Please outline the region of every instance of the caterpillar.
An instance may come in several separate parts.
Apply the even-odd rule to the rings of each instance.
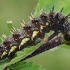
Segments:
[[[13,34],[4,40],[0,45],[0,60],[2,60],[6,58],[7,58],[7,57],[12,59],[17,51],[20,51],[25,48],[29,45],[32,46],[30,45],[35,45],[35,42],[38,38],[43,39],[45,37],[45,33],[49,33],[51,30],[55,32],[50,36],[48,37],[47,41],[49,41],[56,36],[61,33],[64,40],[62,41],[64,42],[68,45],[70,45],[70,21],[69,23],[68,19],[70,15],[69,13],[67,16],[65,16],[62,14],[63,8],[58,13],[54,12],[54,6],[53,6],[49,13],[45,13],[43,12],[39,15],[41,16],[35,17],[37,18],[31,17],[30,23],[29,21],[28,24],[23,23],[22,26],[23,27],[13,32]]]

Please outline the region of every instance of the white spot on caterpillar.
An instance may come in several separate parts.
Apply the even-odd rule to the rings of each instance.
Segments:
[[[4,51],[1,57],[2,59],[3,57],[4,56],[7,54],[7,51]]]
[[[8,55],[9,55],[18,47],[16,46],[12,46],[10,50]]]
[[[23,45],[31,39],[29,38],[24,38],[21,42],[19,46],[19,50],[20,49],[22,45]]]
[[[50,25],[48,24],[50,23],[46,22],[46,26]]]
[[[38,31],[33,31],[32,39],[33,41],[33,38],[40,32]]]
[[[44,26],[42,25],[41,25],[40,28],[42,31]]]

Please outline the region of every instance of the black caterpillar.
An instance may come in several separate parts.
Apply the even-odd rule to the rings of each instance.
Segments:
[[[5,59],[7,57],[12,59],[16,52],[23,49],[29,45],[35,45],[35,41],[39,38],[43,39],[45,35],[45,33],[49,33],[51,30],[55,32],[49,37],[47,41],[49,41],[54,37],[60,33],[62,34],[64,39],[66,42],[66,44],[70,45],[70,21],[69,23],[68,19],[70,15],[69,13],[67,16],[62,15],[62,13],[63,7],[59,13],[54,12],[54,6],[53,6],[50,12],[50,13],[47,14],[47,13],[42,12],[42,13],[39,17],[35,18],[32,17],[31,21],[27,24],[23,24],[23,27],[21,29],[17,30],[10,36],[3,41],[0,45],[0,60]]]

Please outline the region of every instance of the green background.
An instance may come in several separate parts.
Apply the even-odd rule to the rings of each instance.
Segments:
[[[38,0],[0,0],[0,35],[1,37],[2,33],[5,33],[8,37],[10,34],[10,33],[6,23],[8,19],[9,20],[13,21],[13,23],[14,27],[19,28],[20,28],[20,23],[19,23],[23,17],[23,19],[24,19],[26,23],[29,21],[28,15],[30,15],[32,14],[30,13],[35,11],[35,8],[38,2]],[[70,49],[64,48],[63,48],[60,46],[59,48],[55,50],[53,48],[52,51],[50,50],[47,52],[45,52],[41,54],[31,58],[26,61],[32,61],[36,63],[36,64],[40,64],[44,69],[49,70],[70,70]],[[52,4],[52,0],[45,0],[48,2],[51,1],[51,5]],[[62,5],[61,3],[61,7],[62,9]],[[69,5],[68,9],[70,7]],[[57,6],[57,1],[56,4]],[[65,0],[61,0],[63,1]],[[70,0],[66,0],[68,1]],[[53,0],[54,1],[56,0]]]

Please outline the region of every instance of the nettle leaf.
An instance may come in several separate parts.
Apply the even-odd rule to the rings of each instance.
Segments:
[[[70,46],[69,46],[65,44],[61,45],[62,48],[65,48],[70,49]]]
[[[10,70],[44,70],[46,69],[42,69],[41,66],[38,65],[33,63],[34,62],[18,62],[18,63],[7,68]]]
[[[54,4],[54,8],[55,12],[60,12],[61,8],[64,8],[62,13],[65,15],[69,14],[70,12],[69,8],[70,6],[69,2],[70,4],[70,0],[48,0],[50,1],[43,0],[39,0],[38,4],[36,8],[36,10],[34,15],[37,16],[41,13],[41,9],[45,9],[43,10],[47,13],[50,12],[51,9]]]

